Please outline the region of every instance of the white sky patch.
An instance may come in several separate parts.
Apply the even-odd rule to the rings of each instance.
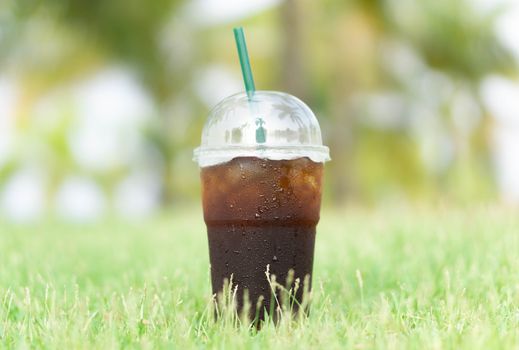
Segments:
[[[393,129],[404,128],[406,121],[406,101],[403,95],[388,91],[387,92],[381,91],[381,92],[369,94],[361,94],[353,97],[354,104],[358,105],[361,109],[359,121],[376,128],[387,129]]]
[[[516,125],[514,126],[519,127],[519,83],[512,81],[512,80],[497,76],[492,76],[484,80],[481,87],[481,92],[485,103],[499,124]]]
[[[224,1],[218,0],[195,0],[190,2],[189,2],[185,9],[187,16],[194,22],[200,25],[216,25],[236,21],[255,14],[273,7],[279,4],[282,0],[228,0]]]
[[[519,1],[515,0],[473,0],[472,4],[482,13],[486,13],[494,11],[497,9],[502,11],[497,20],[495,31],[500,41],[515,54],[516,57],[519,61],[519,40],[517,40],[517,33],[519,33]]]
[[[117,186],[114,193],[114,203],[116,211],[123,216],[127,218],[138,218],[152,214],[158,208],[159,204],[161,189],[161,180],[158,174],[141,170],[134,172],[121,181]]]
[[[11,80],[0,76],[0,166],[2,166],[11,153],[14,140],[14,132],[15,110],[18,97],[18,91],[15,83]]]
[[[141,86],[137,79],[133,77],[130,71],[116,68],[109,68],[98,73],[78,86],[76,91],[79,110],[79,118],[86,121],[90,121],[109,126],[119,126],[128,122],[136,122],[141,121],[152,114],[154,110],[153,104],[146,92]]]
[[[519,42],[518,38],[519,28],[519,1],[510,1],[506,3],[506,10],[503,14],[498,20],[496,26],[496,32],[498,36],[504,45],[510,49],[514,54],[517,60],[519,60]]]
[[[495,9],[500,7],[507,3],[510,0],[471,0],[471,4],[475,7],[476,10],[479,10],[480,13],[487,13],[495,10]]]
[[[486,79],[482,85],[481,91],[485,104],[495,118],[496,122],[492,134],[492,150],[495,167],[495,173],[502,197],[505,201],[513,203],[519,203],[519,83],[500,77],[493,77]]]
[[[99,218],[104,212],[106,204],[105,196],[100,188],[92,179],[74,176],[66,179],[58,190],[56,198],[56,210],[59,215],[69,220],[79,222],[85,222],[92,221]]]
[[[493,130],[492,141],[494,160],[498,185],[499,185],[501,196],[506,202],[511,203],[519,204],[519,127],[510,128],[499,126]]]
[[[69,134],[69,142],[75,159],[80,165],[90,169],[99,170],[105,170],[128,163],[133,157],[141,141],[142,135],[139,130],[155,113],[153,102],[139,83],[129,72],[117,69],[110,69],[99,73],[89,80],[76,87],[75,97],[78,114],[78,118]]]
[[[32,167],[24,167],[13,174],[3,186],[3,190],[0,194],[0,213],[5,217],[11,220],[19,222],[25,222],[34,220],[40,217],[45,207],[45,176],[39,169]]]
[[[194,81],[195,90],[198,95],[205,103],[209,109],[213,107],[224,98],[244,90],[243,84],[240,76],[234,71],[222,65],[213,65],[207,67],[199,72],[195,78]]]

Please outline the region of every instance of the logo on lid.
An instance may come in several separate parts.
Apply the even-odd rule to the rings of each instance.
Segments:
[[[258,127],[256,130],[256,142],[259,143],[265,143],[266,141],[266,130],[263,126],[265,123],[263,119],[261,118],[257,118],[255,122]]]

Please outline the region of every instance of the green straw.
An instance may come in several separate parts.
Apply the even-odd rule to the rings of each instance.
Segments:
[[[245,88],[247,95],[250,100],[254,94],[255,90],[255,86],[252,74],[248,53],[245,39],[243,29],[242,27],[238,27],[233,29],[234,34],[239,58],[243,77]]]

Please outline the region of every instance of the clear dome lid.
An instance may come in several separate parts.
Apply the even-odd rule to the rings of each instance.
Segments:
[[[251,99],[243,92],[228,97],[223,100],[211,110],[202,132],[201,145],[194,152],[194,159],[202,167],[210,166],[229,161],[237,157],[255,157],[274,160],[293,159],[303,157],[307,157],[316,162],[324,162],[330,160],[328,147],[323,146],[319,124],[314,114],[302,101],[295,97],[285,93],[269,91],[256,91]]]

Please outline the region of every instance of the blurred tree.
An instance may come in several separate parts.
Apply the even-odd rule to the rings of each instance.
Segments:
[[[304,52],[304,36],[303,27],[305,16],[303,12],[304,9],[303,2],[299,0],[285,0],[281,6],[281,26],[282,30],[281,53],[279,60],[281,64],[281,90],[286,91],[304,100],[308,100],[308,80],[305,71],[304,63],[306,59]]]
[[[174,10],[183,2],[179,0],[162,0],[150,2],[139,0],[90,1],[74,0],[9,0],[1,8],[7,15],[1,28],[6,28],[5,40],[0,41],[1,45],[0,64],[18,56],[21,60],[15,63],[15,70],[24,87],[18,115],[23,119],[28,115],[37,98],[55,86],[95,69],[109,61],[121,62],[137,73],[154,98],[161,115],[167,114],[166,106],[171,97],[179,92],[190,78],[193,66],[191,60],[187,66],[179,58],[179,63],[169,62],[172,58],[162,45],[161,35],[170,21],[174,20]],[[172,183],[173,171],[172,166],[179,140],[173,140],[170,136],[174,124],[167,115],[163,117],[161,123],[147,131],[150,140],[161,153],[164,159],[164,186],[163,201],[169,203],[172,199],[174,189]],[[40,57],[25,57],[24,52],[31,51],[38,43],[30,42],[35,33],[23,33],[30,30],[30,22],[39,21],[52,21],[43,27],[53,27],[54,35],[46,39],[57,40],[64,36],[65,43],[57,56],[47,62]],[[22,49],[22,40],[27,40],[28,51]],[[31,63],[32,59],[39,59],[37,63]]]
[[[329,166],[334,197],[339,201],[354,194],[371,170],[355,158],[366,154],[359,148],[361,139],[366,136],[361,125],[365,116],[354,108],[354,97],[360,94],[378,91],[396,91],[405,96],[408,103],[413,103],[416,98],[417,85],[405,84],[388,62],[383,46],[391,42],[404,43],[423,63],[427,71],[444,73],[452,83],[455,90],[465,93],[484,111],[478,91],[479,82],[490,73],[509,73],[517,69],[511,53],[502,46],[495,34],[494,27],[498,11],[482,12],[467,0],[447,0],[393,1],[383,0],[355,1],[329,0],[316,4],[309,1],[303,1],[310,9],[302,12],[311,15],[301,20],[307,29],[303,38],[293,38],[290,42],[311,42],[302,56],[312,61],[311,70],[303,73],[312,77],[301,79],[312,82],[310,94],[317,103],[323,114],[331,118],[327,134],[334,161]],[[453,109],[453,99],[447,99],[436,111],[439,118],[444,118],[455,147],[455,160],[452,164],[462,164],[465,169],[472,160],[463,150],[474,149],[480,154],[486,152],[488,145],[481,137],[472,137],[481,134],[480,129],[489,125],[482,121],[465,141],[456,125],[456,113]],[[391,178],[392,168],[406,164],[409,173],[426,174],[412,167],[423,167],[419,161],[400,162],[408,156],[406,150],[399,147],[392,148],[391,142],[385,142],[371,149],[380,164],[386,164],[386,168],[382,167],[378,171],[385,174],[379,180],[388,183],[399,183],[402,177]],[[392,134],[397,138],[404,137],[410,130],[402,128],[399,133]],[[420,183],[426,181],[426,177],[418,177],[407,181]],[[287,36],[293,35],[294,29],[283,26]],[[284,22],[291,22],[290,13],[285,11]],[[488,173],[472,168],[480,175],[488,179]],[[414,77],[414,84],[420,84],[421,77]],[[451,188],[458,189],[460,184],[455,182]],[[434,96],[439,91],[430,91],[430,97]],[[392,158],[394,162],[386,163],[387,157]],[[460,142],[469,142],[461,147]],[[417,188],[412,185],[403,188]]]
[[[89,1],[75,0],[8,0],[4,7],[9,9],[12,17],[8,18],[9,22],[5,25],[10,35],[6,36],[11,40],[4,40],[6,49],[16,44],[16,35],[21,33],[34,16],[47,17],[58,22],[65,31],[70,32],[79,40],[85,40],[89,47],[110,57],[124,62],[136,70],[156,98],[161,101],[170,97],[176,83],[184,77],[169,75],[166,68],[164,53],[160,45],[159,34],[164,28],[166,22],[170,20],[174,9],[180,4],[182,0],[158,0],[151,2],[140,0],[114,0],[110,1],[96,0]]]
[[[453,87],[453,94],[436,104],[433,111],[440,118],[455,146],[455,157],[464,160],[463,172],[472,172],[473,152],[484,158],[487,147],[484,135],[488,123],[484,120],[471,130],[461,130],[456,120],[455,95],[466,96],[477,105],[484,119],[487,115],[477,93],[479,81],[492,72],[508,73],[515,69],[510,53],[501,46],[493,30],[497,12],[481,12],[468,0],[326,0],[317,2],[309,0],[284,0],[279,8],[247,19],[252,32],[262,30],[264,40],[250,41],[250,50],[258,85],[291,92],[309,103],[321,119],[326,142],[331,146],[333,160],[328,167],[328,177],[334,199],[340,201],[350,197],[377,196],[369,190],[393,184],[413,194],[430,185],[458,188],[460,175],[453,166],[433,178],[424,170],[410,124],[375,132],[365,124],[365,109],[358,107],[358,96],[383,91],[395,92],[408,102],[401,114],[413,114],[413,105],[423,108],[417,91],[429,73],[444,76]],[[179,10],[186,0],[158,0],[150,2],[142,0],[7,0],[0,3],[0,65],[12,64],[24,87],[19,115],[26,118],[36,98],[51,87],[112,61],[122,62],[137,73],[159,106],[160,122],[147,131],[150,142],[159,150],[163,158],[164,203],[169,203],[184,186],[173,183],[174,175],[185,171],[183,162],[195,144],[206,113],[192,87],[196,69],[210,62],[233,62],[236,69],[234,52],[231,48],[230,23],[203,27],[190,23]],[[424,67],[409,81],[402,77],[403,73],[388,57],[387,46],[396,42],[408,48]],[[34,41],[51,41],[57,55],[45,56],[33,54]],[[53,34],[36,33],[31,23],[38,22]],[[179,99],[186,100],[191,110],[178,111]],[[179,129],[180,118],[189,120],[190,127]],[[441,92],[430,90],[429,95],[438,97]],[[62,149],[60,140],[55,148]],[[489,175],[476,169],[477,174]]]

